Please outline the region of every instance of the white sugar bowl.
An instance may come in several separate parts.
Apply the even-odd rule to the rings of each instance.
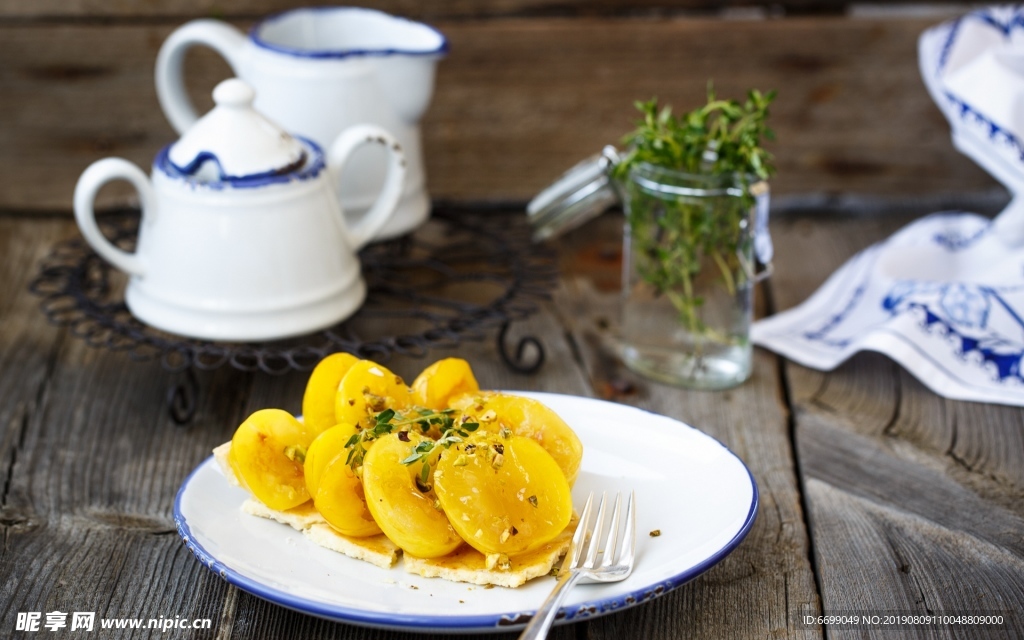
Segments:
[[[405,175],[405,157],[392,136],[380,127],[359,124],[340,133],[326,153],[313,141],[291,136],[252,109],[254,89],[239,79],[219,83],[213,94],[216,105],[175,143],[158,152],[150,179],[133,163],[115,157],[94,162],[79,179],[74,200],[76,219],[84,237],[99,255],[130,276],[124,299],[132,314],[153,327],[188,337],[227,341],[259,341],[296,336],[330,326],[352,315],[365,300],[366,290],[356,252],[388,222],[399,200]],[[381,144],[388,154],[387,176],[374,204],[354,226],[348,227],[336,193],[339,177],[350,154],[364,144]],[[92,204],[101,185],[118,178],[129,182],[138,190],[142,214],[135,253],[128,253],[109,242],[98,228]]]

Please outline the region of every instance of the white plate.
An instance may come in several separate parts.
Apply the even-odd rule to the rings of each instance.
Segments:
[[[639,604],[670,591],[706,571],[733,550],[749,531],[757,513],[758,493],[753,477],[741,461],[716,440],[676,420],[623,405],[573,396],[522,392],[547,404],[571,425],[585,445],[584,459],[573,495],[578,510],[589,491],[635,490],[637,502],[637,564],[630,578],[619,583],[577,586],[567,597],[561,622],[573,621]],[[228,485],[211,456],[187,478],[176,497],[174,513],[178,531],[192,552],[208,567],[246,592],[303,613],[359,625],[423,632],[503,631],[524,626],[554,585],[553,578],[536,579],[517,589],[483,587],[406,574],[400,565],[387,571],[314,545],[300,533],[284,525],[242,513],[239,508],[248,494]],[[660,530],[661,536],[650,537],[652,530]]]

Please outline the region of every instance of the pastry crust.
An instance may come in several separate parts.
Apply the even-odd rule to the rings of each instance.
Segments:
[[[229,459],[229,455],[231,447],[231,440],[213,449],[213,455],[222,473],[225,477],[230,485],[236,487],[242,487],[242,486],[233,469],[230,465]]]
[[[561,534],[538,549],[509,559],[510,568],[506,569],[499,568],[499,563],[465,544],[453,553],[439,558],[424,559],[405,554],[403,561],[407,572],[427,577],[439,577],[447,580],[482,585],[491,585],[515,588],[534,578],[550,574],[553,567],[566,553],[570,546],[576,520],[575,517]]]

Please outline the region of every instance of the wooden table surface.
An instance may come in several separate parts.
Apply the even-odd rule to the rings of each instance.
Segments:
[[[454,354],[472,361],[482,386],[606,397],[683,420],[723,442],[749,465],[760,489],[760,510],[749,536],[730,556],[694,581],[639,607],[557,629],[554,638],[699,638],[862,637],[867,628],[842,631],[801,623],[800,614],[892,611],[959,614],[999,611],[1007,618],[1001,631],[968,626],[871,632],[883,637],[1024,637],[1024,410],[941,399],[883,355],[860,354],[830,374],[810,370],[758,349],[752,379],[738,388],[722,393],[693,392],[646,382],[623,370],[613,351],[619,248],[614,214],[559,242],[562,276],[552,300],[511,332],[540,336],[547,351],[547,364],[535,375],[514,374],[499,362],[492,340],[430,353],[431,359]],[[329,622],[295,613],[240,591],[200,564],[179,539],[171,516],[174,497],[183,480],[253,410],[273,406],[298,412],[306,374],[271,377],[224,369],[199,374],[200,406],[192,422],[181,428],[169,419],[164,398],[173,378],[154,363],[133,363],[123,354],[90,348],[66,330],[48,325],[25,286],[54,242],[78,233],[68,216],[28,217],[11,214],[0,217],[0,522],[4,538],[0,567],[0,638],[13,634],[20,613],[94,611],[97,618],[207,617],[213,628],[199,632],[95,632],[97,637],[339,638],[397,638],[405,635]],[[830,216],[809,214],[779,218],[772,224],[777,256],[775,276],[757,292],[761,314],[797,305],[848,257],[907,223],[912,215]],[[395,358],[387,365],[409,379],[428,361]],[[64,628],[60,637],[93,636]]]

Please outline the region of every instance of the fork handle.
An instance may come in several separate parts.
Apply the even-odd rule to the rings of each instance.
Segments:
[[[561,603],[565,596],[584,574],[579,571],[569,571],[559,577],[558,583],[535,614],[520,636],[518,640],[537,640],[545,638],[557,615]]]

